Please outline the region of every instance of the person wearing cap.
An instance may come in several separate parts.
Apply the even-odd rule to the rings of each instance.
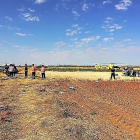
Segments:
[[[114,80],[115,78],[115,72],[114,65],[111,70],[111,81],[113,76]]]
[[[24,68],[25,72],[25,78],[29,77],[28,76],[28,67],[26,63],[25,66],[25,70]]]
[[[42,67],[40,69],[42,75],[42,79],[45,79],[45,68],[43,64]]]
[[[32,79],[35,79],[35,75],[36,69],[33,63],[32,66]]]

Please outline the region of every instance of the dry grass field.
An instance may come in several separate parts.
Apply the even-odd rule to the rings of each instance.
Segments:
[[[9,105],[5,110],[0,109],[0,139],[3,140],[72,140],[139,140],[140,138],[140,90],[140,85],[139,78],[127,77],[121,76],[121,73],[117,73],[116,81],[109,81],[110,73],[94,72],[46,72],[46,80],[41,80],[40,72],[38,72],[35,80],[31,80],[31,70],[29,73],[29,78],[24,80],[24,72],[22,68],[20,68],[16,79],[0,80],[0,105]],[[6,75],[0,73],[0,79]],[[70,86],[75,88],[71,90]]]
[[[48,72],[50,71],[46,72],[46,76],[50,78],[56,77],[54,78],[59,78],[66,79],[64,78],[73,79],[90,80],[103,80],[105,81],[110,80],[111,73],[109,72]],[[138,77],[130,77],[122,76],[122,72],[117,72],[115,73],[119,75],[117,77],[116,75],[116,80],[131,80],[129,81],[134,80],[138,80],[139,82],[140,78]],[[40,76],[40,73],[39,74]]]

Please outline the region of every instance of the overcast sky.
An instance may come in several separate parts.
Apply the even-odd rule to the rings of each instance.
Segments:
[[[22,64],[31,64],[33,63],[38,64],[42,63],[46,65],[65,64],[71,64],[94,65],[95,62],[100,63],[111,63],[109,62],[123,63],[127,65],[140,65],[140,0],[0,0],[0,61],[0,65],[6,62],[11,63]]]

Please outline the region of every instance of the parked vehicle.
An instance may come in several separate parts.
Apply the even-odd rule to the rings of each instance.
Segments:
[[[122,73],[123,75],[133,77],[140,77],[140,71],[139,70],[135,70],[131,67],[126,66],[126,67],[123,68]]]
[[[10,65],[5,64],[4,66],[0,66],[0,72],[2,72],[6,74],[8,77],[10,75],[8,70],[9,66]],[[19,72],[17,68],[15,66],[14,73],[18,73]]]

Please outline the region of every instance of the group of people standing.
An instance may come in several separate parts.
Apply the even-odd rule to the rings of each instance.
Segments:
[[[15,65],[16,64],[10,64],[10,65],[9,67],[6,63],[5,67],[6,73],[5,71],[6,75],[7,75],[11,77],[15,76],[15,73],[19,72],[18,71]]]
[[[6,75],[9,75],[11,77],[15,76],[15,74],[17,71],[17,69],[15,65],[14,64],[10,64],[10,66],[7,66],[7,63],[5,66],[6,71]],[[32,72],[32,79],[35,79],[36,73],[36,68],[33,63],[31,68]],[[43,64],[40,69],[42,77],[42,79],[45,79],[45,68]],[[111,75],[110,79],[112,79],[112,76],[115,80],[115,70],[113,66],[111,70]],[[26,63],[25,66],[25,70],[24,68],[25,74],[25,78],[29,77],[28,76],[28,67]]]
[[[36,73],[36,68],[33,63],[31,68],[32,72],[32,79],[35,79]],[[42,77],[42,79],[45,79],[45,68],[43,64],[40,69]],[[29,77],[28,76],[28,67],[26,63],[25,65],[25,78]]]

